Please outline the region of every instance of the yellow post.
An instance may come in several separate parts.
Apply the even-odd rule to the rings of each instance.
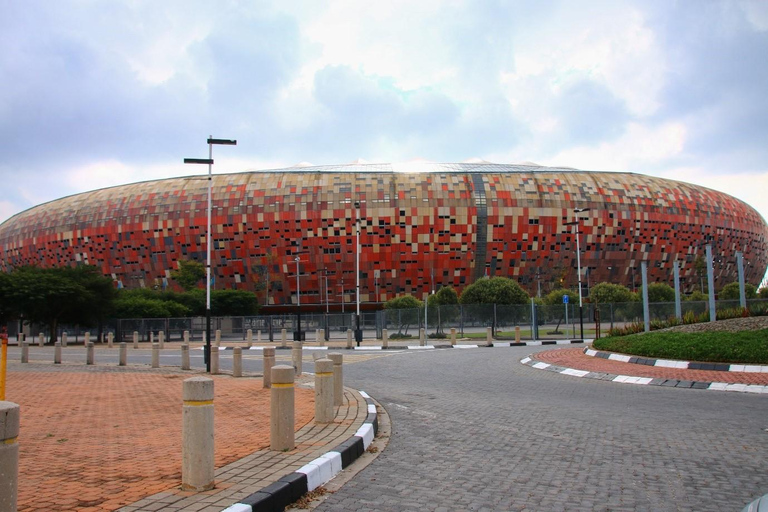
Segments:
[[[0,401],[5,401],[6,376],[7,354],[7,348],[8,342],[7,329],[3,327],[3,331],[0,335],[0,339],[2,340],[2,351],[0,359]]]

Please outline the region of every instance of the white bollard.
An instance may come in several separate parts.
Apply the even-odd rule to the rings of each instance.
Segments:
[[[133,347],[134,349],[138,349],[139,347],[139,335],[138,331],[134,331],[133,334]]]
[[[90,342],[90,332],[88,331],[87,330],[84,334],[84,343],[86,347]]]
[[[60,341],[55,343],[54,358],[54,364],[61,364],[62,358],[62,349]]]
[[[343,362],[343,355],[339,353],[328,354],[328,358],[333,361],[333,372],[334,394],[334,405],[339,406],[343,405],[343,370],[342,366]]]
[[[158,334],[158,339],[159,349],[163,350],[162,349],[164,348],[165,336],[165,332],[163,331],[159,331]]]
[[[220,347],[221,345],[221,330],[217,329],[215,332],[215,345],[216,347]]]
[[[242,377],[242,347],[235,347],[233,350],[233,377]]]
[[[61,346],[63,347],[67,347],[67,332],[65,331],[66,332],[62,332],[61,342]]]
[[[349,349],[353,349],[354,347],[353,332],[351,329],[347,329],[347,344],[346,348]]]
[[[19,465],[19,445],[17,439],[19,434],[20,420],[20,408],[18,404],[6,401],[0,401],[0,476],[0,510],[16,512],[17,508]]]
[[[286,329],[282,329],[281,332],[281,348],[287,348],[287,331]]]
[[[490,347],[493,343],[492,328],[487,326],[486,331],[486,346]]]
[[[124,341],[119,344],[119,366],[126,366],[127,364],[127,345]]]
[[[325,329],[319,329],[318,332],[317,337],[318,335],[317,341],[319,346],[325,346]]]
[[[295,448],[294,420],[295,414],[295,408],[294,371],[293,367],[285,365],[278,365],[271,368],[272,389],[271,387],[270,420],[271,440],[270,449],[274,451],[289,451]]]
[[[43,347],[45,342],[45,337],[43,333],[41,332],[38,337],[38,345],[41,347]]]
[[[186,329],[183,333],[183,343],[185,344],[189,344],[190,338],[190,332],[187,330]]]
[[[273,366],[275,366],[275,347],[265,347],[263,350],[263,388],[271,388],[271,370]]]
[[[261,343],[261,330],[257,330],[256,339],[256,343],[259,344]]]
[[[204,491],[212,489],[214,485],[214,380],[204,377],[194,377],[183,381],[183,403],[182,462],[182,490],[193,491]]]
[[[218,347],[211,347],[210,358],[211,375],[215,375],[219,374],[219,352]]]
[[[422,346],[426,346],[426,341],[425,330],[424,328],[420,328],[419,333],[419,345]]]
[[[86,344],[86,364],[89,365],[93,365],[94,363],[94,345],[91,341]]]
[[[389,342],[388,331],[387,329],[382,329],[382,347],[383,349],[387,349],[389,348],[388,343]]]
[[[190,368],[189,343],[183,343],[181,347],[181,370],[189,370]]]
[[[322,424],[332,423],[334,420],[334,398],[333,361],[326,358],[322,358],[315,361],[315,424]]]
[[[114,338],[114,333],[110,332],[107,335],[108,348],[113,348]]]
[[[246,338],[247,348],[251,348],[253,343],[253,333],[252,329],[248,329],[246,333]]]
[[[151,367],[154,368],[159,368],[159,344],[157,343],[152,343],[151,363]]]
[[[292,358],[293,366],[295,370],[295,376],[301,376],[302,372],[303,345],[302,341],[294,341],[292,349]]]
[[[450,340],[451,346],[455,346],[456,344],[457,339],[456,334],[456,328],[451,328],[450,333]]]
[[[28,363],[29,361],[29,343],[27,342],[22,342],[21,359],[21,363]]]

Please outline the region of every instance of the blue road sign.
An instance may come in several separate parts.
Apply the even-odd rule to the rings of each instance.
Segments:
[[[563,295],[563,302],[564,304],[568,304],[569,302],[569,295],[565,294],[567,295]]]

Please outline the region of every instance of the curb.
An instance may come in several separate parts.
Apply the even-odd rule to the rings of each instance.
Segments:
[[[392,346],[388,347],[376,346],[334,347],[322,346],[304,346],[303,350],[317,351],[338,350],[373,351],[418,350],[453,349],[461,349],[499,347],[547,346],[548,345],[565,345],[574,344],[589,343],[593,340],[572,339],[574,340],[554,340],[519,342],[501,342],[495,341],[490,344],[476,344],[452,345],[448,344],[432,345],[426,345]],[[233,350],[233,346],[219,347],[212,346],[211,350],[226,351]],[[246,350],[263,350],[263,346],[254,346],[252,347],[240,347]],[[292,347],[279,347],[273,347],[277,350],[292,350]],[[203,347],[196,347],[195,350],[203,350]]]
[[[317,488],[326,483],[351,464],[367,450],[378,431],[378,417],[375,404],[368,394],[363,391],[359,391],[360,395],[364,398],[367,404],[368,414],[366,419],[355,435],[340,444],[334,449],[315,459],[294,472],[282,477],[277,481],[250,495],[241,501],[226,508],[221,512],[267,512],[282,511],[286,507],[298,500],[305,494]]]
[[[593,372],[562,367],[538,361],[529,356],[519,361],[523,364],[537,369],[549,371],[569,376],[629,384],[708,390],[740,392],[760,394],[768,394],[768,385],[739,384],[716,382],[707,382],[657,378],[610,374],[599,372]]]
[[[654,359],[600,351],[585,348],[584,353],[588,356],[624,362],[626,363],[670,368],[732,372],[757,373],[768,373],[768,365],[754,365],[719,363],[700,363],[687,361],[677,360]]]

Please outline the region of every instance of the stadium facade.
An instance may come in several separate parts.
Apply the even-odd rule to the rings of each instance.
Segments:
[[[585,285],[608,281],[639,289],[641,261],[648,262],[650,282],[672,282],[672,262],[679,261],[684,292],[700,288],[701,278],[695,262],[705,254],[705,245],[713,245],[716,289],[737,279],[736,251],[744,253],[747,281],[757,285],[768,267],[768,225],[752,207],[724,193],[681,182],[630,173],[591,172],[566,168],[480,163],[448,164],[360,164],[291,168],[213,176],[213,287],[255,290],[264,304],[295,304],[298,254],[301,303],[336,310],[355,301],[356,223],[360,225],[360,298],[363,303],[383,302],[402,293],[422,297],[444,285],[460,290],[483,276],[505,276],[517,280],[530,294],[545,293],[556,286],[577,287],[576,250],[574,208],[590,208],[579,215],[582,280]],[[77,194],[31,208],[0,224],[0,265],[5,272],[24,264],[50,266],[95,264],[120,287],[175,287],[169,273],[183,260],[206,261],[205,235],[207,218],[207,180],[197,176],[136,183]]]

